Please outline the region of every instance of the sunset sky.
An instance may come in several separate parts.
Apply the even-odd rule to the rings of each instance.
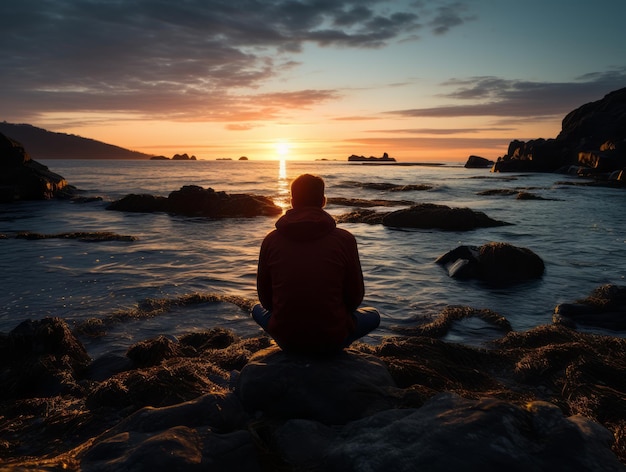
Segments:
[[[461,0],[457,1],[349,0],[7,0],[0,2],[3,27],[0,37],[0,121],[27,123],[53,131],[75,134],[151,154],[189,153],[203,159],[247,156],[251,159],[345,159],[352,154],[380,156],[385,152],[401,161],[465,161],[471,153],[493,159],[505,153],[510,140],[557,137],[565,113],[626,85],[626,0]]]

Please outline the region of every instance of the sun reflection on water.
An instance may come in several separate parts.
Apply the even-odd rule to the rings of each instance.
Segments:
[[[290,197],[289,180],[287,177],[287,163],[285,159],[279,160],[278,173],[278,179],[277,183],[278,195],[277,201],[275,203],[279,206],[285,211],[290,208]]]

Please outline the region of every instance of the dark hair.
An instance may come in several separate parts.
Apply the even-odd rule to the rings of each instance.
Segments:
[[[292,207],[295,208],[310,206],[322,208],[325,204],[325,199],[324,195],[325,185],[323,179],[317,176],[309,174],[302,174],[293,181],[291,185],[291,191]]]

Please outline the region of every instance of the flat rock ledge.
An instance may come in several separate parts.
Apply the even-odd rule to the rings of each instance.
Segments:
[[[431,336],[441,336],[446,329],[423,329],[422,335],[387,337],[376,347],[359,343],[340,355],[322,358],[288,355],[278,349],[267,337],[241,338],[221,327],[178,337],[160,336],[133,345],[125,356],[107,355],[93,361],[63,320],[55,318],[24,322],[0,339],[0,378],[4,387],[0,393],[0,462],[9,469],[108,471],[162,470],[313,471],[409,471],[586,470],[626,471],[626,395],[624,358],[626,351],[625,339],[580,333],[561,325],[542,326],[524,333],[511,331],[495,314],[464,310],[459,316],[485,316],[501,325],[506,333],[486,349],[447,343]]]

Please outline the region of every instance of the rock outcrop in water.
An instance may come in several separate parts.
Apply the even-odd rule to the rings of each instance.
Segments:
[[[508,225],[508,223],[492,219],[482,212],[475,211],[468,208],[452,208],[445,205],[426,203],[419,203],[408,208],[389,212],[378,212],[374,210],[361,209],[342,215],[337,216],[336,220],[340,223],[356,223],[379,224],[393,228],[436,229],[447,231],[466,231],[478,228]]]
[[[180,190],[171,192],[168,197],[140,194],[130,194],[110,204],[106,209],[110,210],[132,212],[164,212],[188,216],[197,216],[215,218],[266,216],[274,216],[282,213],[282,209],[278,206],[268,197],[245,194],[229,194],[209,188],[205,189],[199,186],[189,185],[183,186]]]
[[[125,357],[104,356],[91,362],[84,349],[61,319],[51,318],[24,323],[0,338],[0,375],[4,386],[0,394],[0,459],[7,468],[90,470],[235,470],[244,471],[277,470],[407,471],[412,470],[626,470],[626,428],[625,339],[581,333],[561,325],[541,326],[527,332],[513,332],[505,319],[487,311],[451,307],[442,314],[448,321],[476,315],[501,327],[506,334],[483,349],[439,341],[451,324],[438,319],[411,335],[389,337],[374,346],[357,343],[353,348],[335,357],[319,358],[292,356],[282,352],[265,336],[242,339],[226,329],[215,328],[175,338],[162,336],[133,345]]]
[[[623,183],[626,179],[624,171],[626,167],[626,87],[610,93],[600,100],[583,105],[566,115],[562,122],[562,130],[555,139],[537,139],[526,142],[515,140],[510,143],[507,153],[496,162],[492,168],[492,172],[527,171],[552,172],[562,168],[577,165],[582,166],[577,171],[584,176],[608,176],[610,172],[617,171],[614,178]]]
[[[464,166],[466,168],[489,168],[494,165],[494,161],[478,156],[474,155],[470,155]]]
[[[477,279],[500,283],[514,283],[541,277],[545,269],[543,260],[529,249],[517,247],[507,243],[500,243],[492,242],[481,246],[460,246],[439,257],[435,262],[445,267],[450,277],[462,279]]]
[[[620,331],[626,330],[626,287],[622,287],[611,284],[609,284],[596,288],[592,294],[585,298],[574,303],[563,303],[558,305],[555,309],[553,320],[554,323],[558,323],[573,328],[580,326],[588,326]]]
[[[396,159],[392,157],[389,157],[387,153],[384,153],[382,157],[369,156],[369,157],[353,155],[349,156],[348,159],[349,162],[396,162]]]
[[[51,171],[44,165],[32,160],[21,144],[0,133],[0,202],[11,202],[21,200],[43,200],[50,199],[60,196],[66,196],[74,190],[63,177]]]

